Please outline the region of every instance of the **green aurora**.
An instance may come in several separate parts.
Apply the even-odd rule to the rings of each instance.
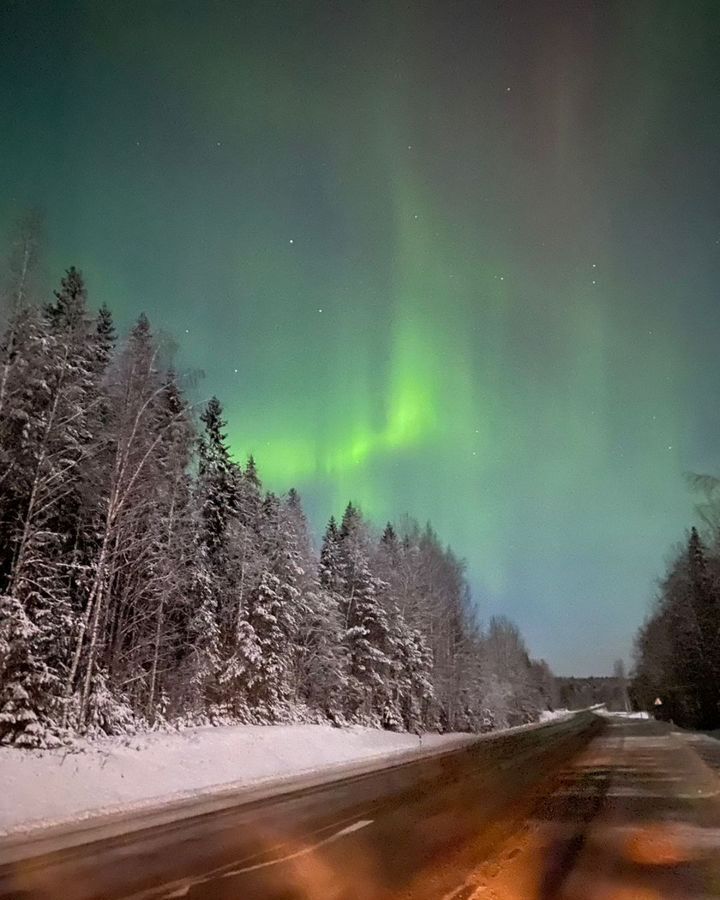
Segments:
[[[301,490],[317,530],[351,498],[377,521],[407,513],[432,524],[463,558],[483,618],[500,611],[517,619],[532,649],[562,673],[606,672],[628,649],[668,550],[694,516],[682,473],[717,469],[720,224],[717,141],[720,118],[720,15],[713,4],[651,3],[436,2],[390,3],[88,2],[8,0],[3,12],[0,216],[8,229],[20,209],[35,203],[47,211],[47,288],[70,263],[84,270],[94,302],[108,302],[124,329],[142,311],[177,340],[181,367],[205,373],[194,389],[199,401],[216,392],[225,405],[232,444],[241,460],[251,451],[269,488]]]

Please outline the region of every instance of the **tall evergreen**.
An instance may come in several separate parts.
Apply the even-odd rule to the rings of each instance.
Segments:
[[[221,404],[216,397],[212,397],[200,417],[204,430],[198,442],[198,489],[201,500],[202,530],[201,540],[211,557],[221,552],[226,547],[228,519],[237,511],[239,470],[231,457],[225,432],[226,422],[223,417]]]
[[[654,608],[636,637],[633,691],[636,701],[664,717],[689,727],[712,729],[720,727],[720,641],[717,624],[720,619],[720,582],[718,578],[718,560],[712,556],[694,526],[690,531],[685,547],[672,562],[662,583]],[[655,707],[656,698],[662,702]]]
[[[53,678],[42,658],[35,655],[37,627],[31,621],[19,600],[12,596],[0,596],[0,744],[10,744],[20,747],[42,747],[47,744],[49,735],[46,696],[53,688]]]
[[[321,547],[319,571],[321,584],[325,588],[332,591],[337,591],[341,588],[343,574],[342,569],[342,560],[340,548],[340,535],[335,518],[331,516],[325,531]]]
[[[37,747],[56,740],[63,730],[109,734],[172,720],[265,722],[324,718],[337,724],[357,722],[396,729],[475,728],[531,719],[547,692],[548,672],[530,661],[514,625],[492,626],[486,634],[475,620],[462,564],[432,531],[406,519],[377,533],[352,502],[346,506],[340,524],[331,517],[317,555],[299,494],[265,494],[253,456],[241,468],[232,457],[221,403],[213,397],[200,415],[197,430],[177,373],[165,371],[148,318],[140,314],[126,339],[117,342],[111,313],[104,305],[93,315],[81,271],[70,267],[49,304],[34,304],[29,287],[31,247],[27,244],[0,355],[0,743]],[[688,648],[679,677],[710,684],[717,678],[717,572],[695,532],[671,582],[674,600],[662,609],[675,626],[676,644]],[[709,688],[683,700],[699,721],[712,721],[714,699]],[[682,628],[676,612],[680,607],[691,615]]]

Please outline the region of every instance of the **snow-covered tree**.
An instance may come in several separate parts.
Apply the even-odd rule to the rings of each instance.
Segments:
[[[38,630],[24,610],[19,600],[10,595],[1,595],[0,600],[0,744],[10,744],[21,747],[41,747],[46,745],[54,730],[48,699],[51,695],[53,679],[42,659],[37,657],[34,652]]]
[[[202,411],[198,436],[179,375],[167,369],[146,316],[140,316],[124,341],[117,343],[111,312],[104,306],[92,314],[82,273],[70,267],[49,304],[37,306],[30,290],[34,243],[26,234],[12,279],[10,314],[0,349],[0,742],[34,747],[55,740],[64,728],[94,733],[119,733],[170,719],[268,721],[323,717],[339,724],[355,721],[396,729],[478,729],[529,719],[547,699],[553,676],[530,658],[514,625],[496,620],[485,633],[478,623],[461,563],[431,529],[404,519],[377,534],[356,505],[348,503],[339,525],[331,517],[317,557],[299,493],[265,494],[253,456],[241,467],[232,456],[221,403],[214,397]],[[686,648],[683,676],[701,671],[692,654],[703,652],[714,660],[701,670],[706,683],[715,684],[720,672],[716,635],[712,630],[720,581],[710,555],[695,535],[675,579],[677,601],[663,609],[676,626],[676,645]],[[710,692],[695,705],[712,715]]]

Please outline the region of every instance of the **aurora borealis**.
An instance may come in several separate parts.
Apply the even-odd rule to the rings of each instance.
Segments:
[[[720,452],[719,274],[720,264],[720,8],[709,2],[393,2],[246,2],[5,0],[0,18],[2,109],[0,221],[6,233],[20,210],[36,204],[47,213],[47,288],[70,263],[84,270],[93,302],[107,302],[123,328],[142,311],[177,340],[181,367],[205,372],[195,392],[223,399],[237,456],[253,451],[269,488],[299,488],[317,526],[352,497],[377,521],[406,512],[433,525],[466,561],[481,616],[502,612],[518,620],[532,650],[563,674],[605,673],[628,649],[669,549],[693,520],[684,471],[717,471]]]

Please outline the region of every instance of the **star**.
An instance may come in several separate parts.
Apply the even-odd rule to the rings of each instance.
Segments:
[[[289,242],[291,245],[294,244],[294,239],[290,239]]]
[[[318,308],[318,313],[322,313],[323,312],[323,308]]]

